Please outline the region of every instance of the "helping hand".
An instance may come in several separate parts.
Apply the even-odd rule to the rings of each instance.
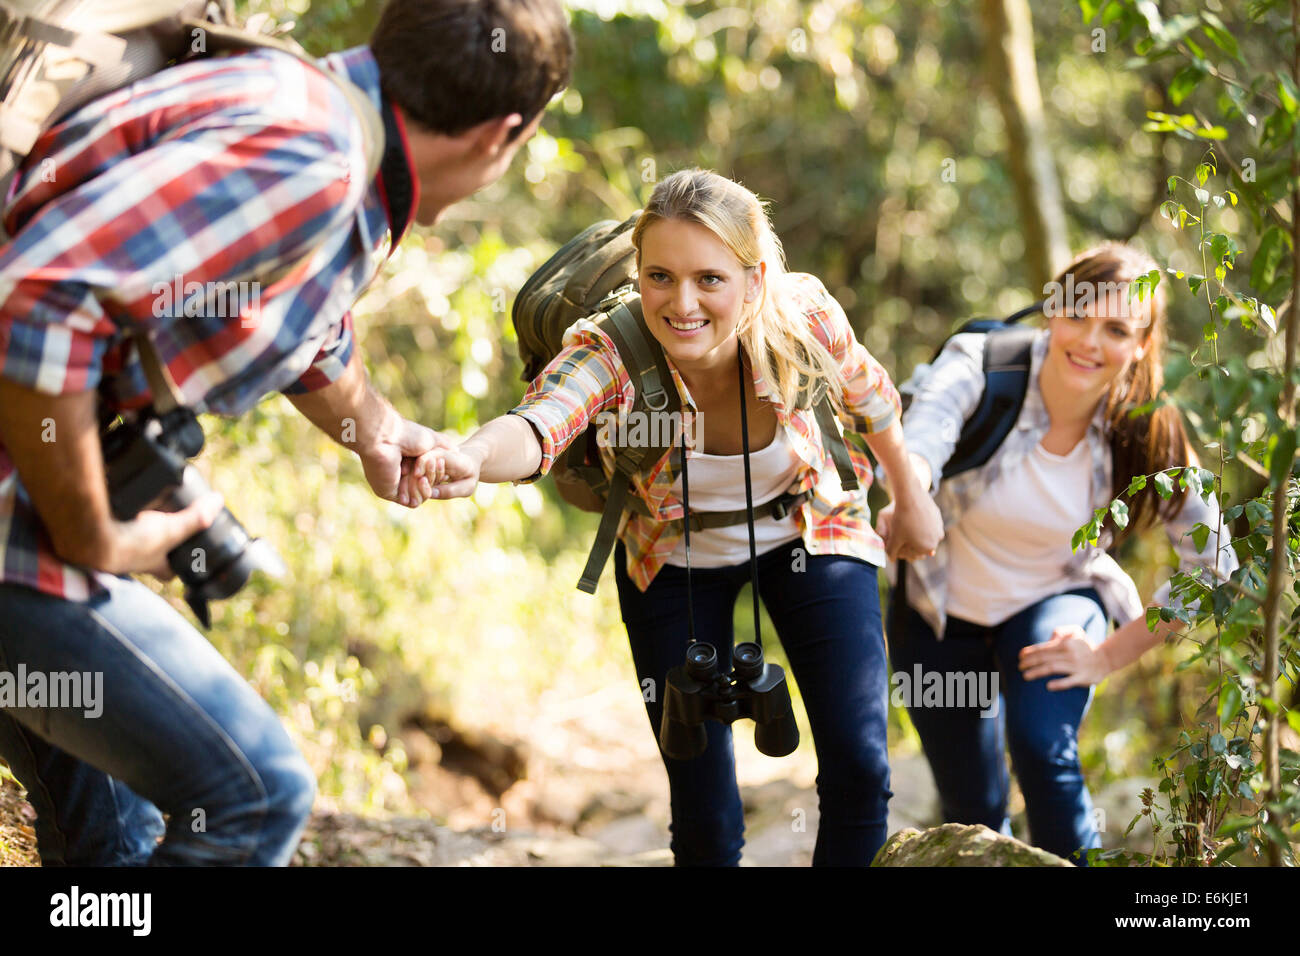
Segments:
[[[942,517],[937,507],[928,495],[919,495],[901,504],[897,501],[892,502],[880,511],[877,517],[876,531],[884,541],[889,560],[916,560],[920,558],[933,556],[944,535]]]
[[[478,483],[482,464],[478,455],[466,451],[459,447],[439,447],[429,451],[413,461],[409,473],[402,478],[400,494],[407,496],[414,507],[431,498],[442,499],[466,497],[472,494]]]
[[[453,448],[453,442],[445,435],[406,419],[392,411],[367,447],[357,449],[366,478],[377,497],[413,508],[420,504],[408,494],[403,498],[403,481],[418,457],[436,448]]]

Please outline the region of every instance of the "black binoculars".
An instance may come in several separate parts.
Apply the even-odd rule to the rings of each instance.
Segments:
[[[689,759],[701,755],[707,749],[707,735],[704,721],[710,719],[729,724],[740,718],[749,718],[755,721],[755,745],[762,754],[775,757],[788,755],[796,749],[799,738],[783,667],[765,662],[761,647],[752,641],[739,644],[733,649],[733,669],[730,675],[720,674],[715,648],[704,641],[688,645],[685,664],[671,669],[667,675],[663,714],[659,738],[662,751],[673,759]]]
[[[129,521],[148,506],[165,511],[179,511],[209,492],[208,484],[188,460],[198,455],[205,444],[203,431],[192,411],[180,406],[159,417],[150,408],[135,421],[121,423],[101,435],[112,511],[117,521]],[[213,523],[168,552],[168,566],[185,584],[185,600],[205,628],[210,626],[209,601],[227,598],[241,589],[256,569],[279,578],[286,568],[277,553],[265,542],[251,537],[229,510],[224,507]]]

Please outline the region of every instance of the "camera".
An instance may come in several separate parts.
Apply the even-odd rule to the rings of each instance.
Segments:
[[[204,433],[192,410],[179,406],[159,416],[150,407],[132,421],[121,422],[101,435],[112,513],[118,521],[129,521],[147,507],[165,511],[179,511],[209,492],[209,486],[189,460],[200,453],[205,443]],[[254,571],[261,570],[277,578],[285,573],[284,563],[268,543],[252,537],[225,506],[212,524],[167,553],[169,567],[185,584],[185,600],[205,628],[210,627],[209,601],[227,598],[242,588]]]
[[[662,719],[659,738],[662,751],[673,759],[692,759],[707,749],[707,735],[704,721],[710,719],[729,724],[740,718],[749,718],[755,721],[755,745],[760,752],[775,757],[788,755],[797,748],[799,737],[783,668],[765,661],[760,644],[746,641],[734,647],[732,673],[720,673],[716,651],[710,644],[696,641],[688,646],[685,663],[670,670],[667,676]]]

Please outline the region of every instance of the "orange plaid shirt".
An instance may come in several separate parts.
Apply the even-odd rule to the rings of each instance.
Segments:
[[[532,383],[521,402],[511,412],[531,422],[541,441],[543,457],[538,472],[523,482],[535,481],[549,472],[558,457],[587,427],[599,427],[595,417],[608,410],[626,418],[634,403],[634,386],[613,342],[591,319],[583,319],[567,330],[562,349]],[[886,558],[883,543],[873,528],[865,496],[873,479],[868,457],[852,442],[846,442],[861,488],[856,492],[843,491],[831,456],[824,447],[813,409],[787,409],[754,367],[756,396],[770,403],[802,464],[790,492],[816,490],[795,512],[808,553],[849,555],[883,568]],[[782,275],[776,294],[789,295],[819,340],[839,364],[844,406],[839,418],[845,427],[864,436],[891,426],[900,416],[900,398],[887,372],[858,341],[843,310],[816,277],[798,272]],[[672,490],[680,469],[680,449],[674,448],[635,477],[630,491],[648,506],[649,516],[625,512],[618,533],[626,548],[629,577],[643,592],[675,549],[681,534],[682,502]],[[670,358],[670,372],[681,397],[684,414],[697,412],[686,386]],[[614,450],[600,442],[601,460],[607,475],[613,472]]]

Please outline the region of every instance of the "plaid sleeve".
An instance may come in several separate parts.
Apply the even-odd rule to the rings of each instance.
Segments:
[[[964,423],[977,406],[984,389],[983,349],[987,336],[977,333],[953,335],[927,372],[913,378],[917,389],[903,420],[904,440],[908,451],[921,455],[930,465],[933,491],[939,487],[944,467],[953,454]]]
[[[601,411],[618,403],[630,381],[612,342],[591,323],[584,321],[575,326],[566,336],[564,347],[533,381],[520,403],[508,413],[521,416],[533,425],[542,447],[542,460],[538,472],[523,481],[534,481],[549,473],[558,457]]]
[[[354,348],[354,331],[351,311],[345,313],[341,321],[331,329],[330,336],[317,354],[310,368],[296,381],[281,391],[287,395],[298,395],[313,392],[334,383],[341,377],[350,361]]]
[[[219,366],[228,375],[245,370],[255,353],[265,363],[271,350],[296,346],[267,325],[280,313],[261,301],[261,286],[300,261],[353,214],[368,188],[357,122],[341,91],[319,72],[289,56],[268,51],[231,58],[191,80],[180,66],[174,84],[147,84],[133,97],[128,89],[67,118],[37,146],[55,158],[55,174],[48,183],[29,176],[8,214],[9,225],[20,224],[13,240],[0,250],[0,376],[52,395],[97,387],[105,350],[119,330],[158,329],[179,316],[201,328],[196,337],[221,341],[230,359]],[[237,315],[190,312],[191,289],[255,289]],[[167,356],[179,383],[191,369]],[[336,350],[350,347],[350,335],[331,339]],[[173,290],[183,290],[185,303],[174,301]]]
[[[900,397],[887,371],[858,340],[842,307],[817,278],[806,274],[790,274],[796,295],[812,325],[814,333],[840,366],[840,375],[843,386],[843,420],[852,430],[864,436],[886,429],[896,421],[901,411]]]

